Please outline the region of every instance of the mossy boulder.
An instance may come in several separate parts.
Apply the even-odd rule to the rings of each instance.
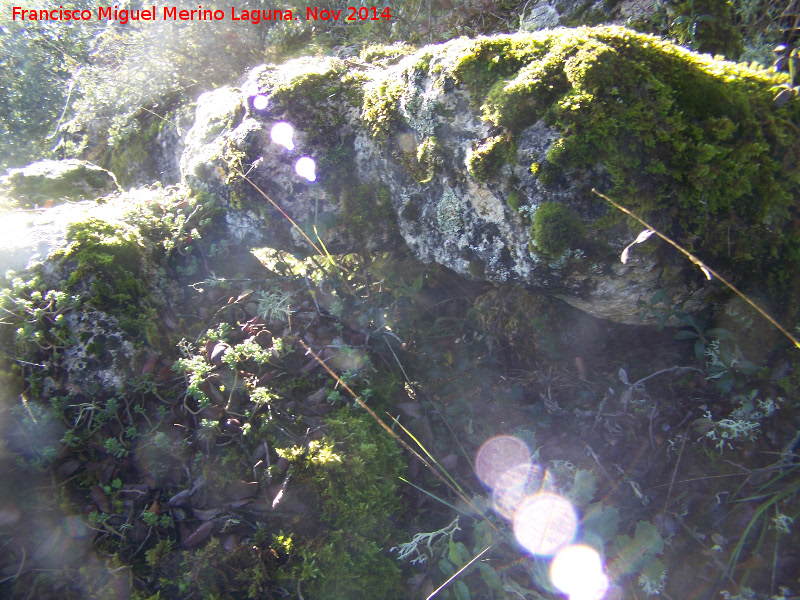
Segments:
[[[119,190],[119,186],[114,175],[98,166],[88,162],[74,159],[58,160],[45,160],[17,169],[13,169],[0,179],[0,195],[12,199],[14,204],[23,208],[31,208],[35,205],[43,205],[49,201],[52,204],[84,199],[94,200]]]
[[[199,140],[184,158],[186,181],[198,189],[214,186],[259,240],[300,251],[310,246],[254,187],[240,178],[243,173],[306,230],[317,229],[330,252],[393,247],[397,231],[419,259],[439,263],[471,277],[513,283],[554,294],[595,315],[629,323],[639,321],[638,304],[660,290],[690,313],[724,294],[679,254],[654,238],[634,250],[627,264],[620,264],[619,255],[641,229],[591,192],[592,187],[604,192],[722,272],[778,306],[792,306],[800,247],[800,230],[796,225],[800,174],[796,130],[800,122],[800,102],[795,98],[781,107],[772,106],[775,89],[786,77],[691,52],[657,38],[618,27],[596,27],[458,40],[424,48],[392,62],[337,60],[298,61],[257,70],[245,86],[247,93],[225,92],[231,117],[245,105],[247,114],[213,139]],[[353,218],[353,190],[381,187],[392,208],[388,218]],[[276,120],[290,121],[296,128],[296,148],[290,152],[271,142],[268,131]],[[304,153],[317,159],[317,182],[304,184],[291,170],[295,160]],[[256,92],[267,96],[269,107],[259,113],[249,102]],[[216,147],[215,160],[195,160]]]

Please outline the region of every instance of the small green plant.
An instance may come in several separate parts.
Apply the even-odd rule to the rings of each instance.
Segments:
[[[273,288],[268,290],[260,292],[258,296],[258,306],[257,311],[260,318],[266,321],[287,321],[287,313],[291,300],[291,295],[278,288]]]
[[[688,0],[682,14],[675,18],[670,27],[671,31],[676,37],[679,43],[683,45],[688,45],[693,50],[698,50],[703,44],[704,40],[699,29],[702,22],[714,22],[717,18],[710,14],[700,14],[701,7],[695,3],[695,0]]]
[[[142,521],[149,527],[160,527],[166,529],[172,526],[172,519],[168,513],[159,514],[147,510],[142,513]]]

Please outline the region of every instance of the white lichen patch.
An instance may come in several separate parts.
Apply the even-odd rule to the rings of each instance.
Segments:
[[[441,231],[448,235],[456,235],[464,228],[464,220],[462,216],[464,208],[464,203],[449,186],[445,188],[443,195],[436,208],[436,214],[437,222]]]
[[[504,208],[496,196],[487,187],[478,185],[473,181],[469,181],[468,184],[467,196],[476,214],[482,219],[496,224],[504,229],[507,227]]]

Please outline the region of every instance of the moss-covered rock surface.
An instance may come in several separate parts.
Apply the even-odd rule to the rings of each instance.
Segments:
[[[691,311],[712,293],[701,273],[656,239],[635,251],[626,266],[617,257],[641,229],[590,191],[594,186],[718,269],[785,306],[793,296],[799,236],[794,224],[799,181],[795,130],[798,118],[796,98],[778,108],[771,103],[782,76],[690,52],[660,39],[620,28],[597,27],[459,40],[389,57],[365,53],[364,60],[301,60],[257,70],[239,93],[220,91],[200,102],[226,114],[224,127],[212,136],[202,116],[188,139],[184,172],[190,187],[211,190],[247,224],[248,235],[307,250],[310,246],[242,175],[257,185],[309,232],[314,229],[330,250],[388,247],[399,234],[417,256],[476,278],[547,290],[598,316],[626,321],[638,302],[661,288]],[[536,246],[537,210],[558,205],[569,211],[571,226],[560,227],[559,242]],[[366,229],[356,215],[366,214],[358,198],[365,186],[384,189],[388,202],[374,197],[375,215]],[[296,147],[290,152],[269,140],[271,126],[285,120],[296,128]],[[317,160],[317,182],[302,184],[290,166],[304,153]],[[266,101],[260,110],[252,105],[256,96]]]

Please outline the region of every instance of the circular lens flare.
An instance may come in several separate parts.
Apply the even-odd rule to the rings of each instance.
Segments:
[[[516,538],[520,545],[532,554],[537,555],[553,555],[562,547],[573,541],[577,528],[577,515],[571,503],[566,499],[556,494],[548,493],[541,493],[529,497],[520,505],[514,516],[513,529]]]
[[[609,581],[604,571],[600,556],[597,551],[586,545],[570,545],[558,552],[552,562],[550,568],[550,575],[551,581],[556,588],[569,596],[570,600],[600,600],[605,596],[609,586]]]
[[[501,475],[517,465],[531,465],[531,454],[526,444],[521,440],[512,436],[497,436],[485,442],[478,451],[475,462],[475,471],[477,476],[487,487],[494,489]]]
[[[283,146],[290,151],[294,149],[295,147],[293,140],[293,129],[292,125],[286,122],[278,122],[273,125],[270,135],[273,142]]]
[[[252,101],[254,109],[261,111],[266,109],[268,105],[269,101],[267,96],[262,94],[257,94],[259,95],[254,96]]]
[[[549,471],[537,464],[531,462],[524,464],[518,464],[500,474],[496,481],[492,494],[492,505],[495,511],[503,517],[511,520],[519,507],[530,496],[543,492],[556,492],[556,487],[553,478]]]
[[[311,182],[316,181],[315,164],[313,159],[309,157],[302,157],[296,162],[295,169],[297,174]]]

